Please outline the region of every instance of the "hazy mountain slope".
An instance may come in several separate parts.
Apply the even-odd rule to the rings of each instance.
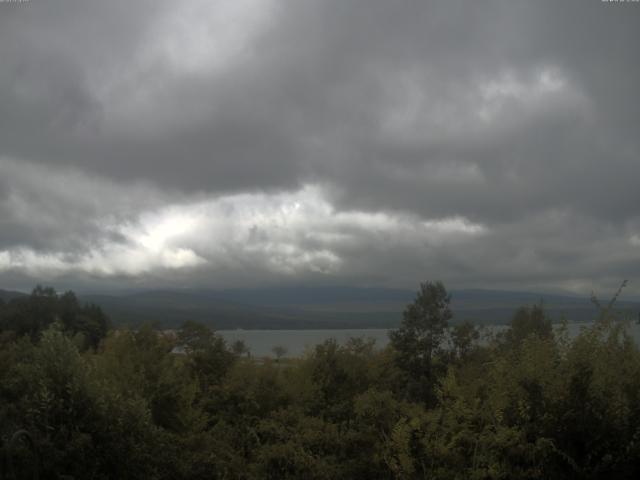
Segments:
[[[116,324],[136,325],[147,321],[156,322],[163,326],[174,327],[189,319],[204,322],[217,329],[244,328],[354,328],[394,327],[399,323],[404,308],[416,295],[408,290],[331,287],[327,288],[294,288],[208,291],[204,290],[162,290],[132,293],[124,295],[82,295],[81,299],[101,305]],[[597,312],[588,298],[534,293],[484,290],[461,290],[452,292],[452,306],[455,321],[469,320],[485,324],[507,323],[518,306],[543,303],[548,312],[557,320],[564,317],[571,321],[593,320]],[[640,309],[640,303],[620,301],[617,307],[635,317]]]
[[[7,290],[4,290],[0,289],[0,299],[6,302],[14,298],[18,298],[26,295],[26,294],[19,292]]]

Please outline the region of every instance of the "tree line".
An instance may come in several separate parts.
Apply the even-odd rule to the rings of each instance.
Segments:
[[[390,344],[381,350],[370,340],[355,337],[342,345],[333,340],[322,342],[302,357],[257,360],[247,355],[243,344],[228,345],[223,338],[202,324],[186,321],[175,336],[164,335],[148,325],[135,330],[113,328],[99,307],[80,304],[73,293],[60,294],[38,286],[30,296],[0,304],[0,437],[5,450],[14,431],[28,431],[38,451],[38,459],[28,447],[13,449],[8,455],[18,478],[29,478],[36,464],[42,478],[143,479],[557,479],[636,478],[640,470],[640,351],[625,326],[607,305],[596,322],[572,340],[564,327],[554,328],[541,306],[525,306],[517,311],[504,333],[485,336],[472,324],[451,325],[450,297],[441,282],[425,282],[405,310],[400,327],[390,333]]]

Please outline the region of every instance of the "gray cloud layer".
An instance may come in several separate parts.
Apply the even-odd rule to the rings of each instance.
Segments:
[[[73,284],[216,285],[295,281],[413,286],[420,279],[439,277],[457,285],[565,288],[582,291],[638,276],[640,257],[640,120],[638,42],[640,35],[640,4],[599,2],[471,2],[262,0],[99,2],[31,2],[0,5],[0,279],[16,285],[44,277]]]

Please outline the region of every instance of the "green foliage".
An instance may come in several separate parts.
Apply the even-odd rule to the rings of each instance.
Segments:
[[[451,337],[453,352],[456,356],[458,358],[462,360],[467,359],[472,352],[480,337],[480,333],[477,327],[473,324],[469,322],[464,322],[454,326],[451,330]]]
[[[279,345],[277,345],[272,348],[273,353],[276,357],[277,361],[278,361],[284,356],[288,353],[286,347]]]
[[[7,304],[0,303],[0,332],[10,332],[19,336],[29,336],[33,341],[37,341],[41,333],[54,323],[60,323],[65,332],[71,336],[77,336],[77,342],[82,349],[91,348],[97,348],[100,342],[106,335],[110,327],[109,320],[100,307],[90,304],[82,306],[73,292],[67,292],[59,296],[53,288],[37,286],[29,296],[11,299]]]
[[[35,348],[21,343],[10,373],[14,380],[10,385],[3,384],[1,395],[5,399],[14,399],[11,418],[14,422],[13,429],[17,424],[33,433],[42,452],[44,472],[64,473],[79,478],[111,478],[122,475],[128,478],[149,478],[155,467],[149,462],[151,442],[154,428],[143,404],[139,401],[121,402],[117,392],[98,382],[91,370],[71,340],[55,327],[44,331],[41,341]]]
[[[505,340],[508,345],[517,346],[521,344],[523,340],[530,336],[534,336],[543,339],[548,339],[553,337],[553,331],[551,319],[547,317],[546,313],[541,305],[536,305],[532,306],[519,308],[514,315],[510,323],[510,327],[504,336]]]
[[[177,340],[178,347],[184,349],[188,367],[200,383],[201,388],[205,390],[219,384],[226,373],[232,365],[241,351],[235,351],[228,348],[223,338],[204,325],[193,321],[186,321],[178,331]]]
[[[450,299],[442,282],[424,282],[421,286],[414,302],[407,306],[403,314],[403,319],[399,329],[392,331],[389,336],[396,355],[398,367],[405,372],[408,396],[412,399],[424,401],[428,404],[432,404],[435,399],[434,392],[435,385],[439,376],[442,372],[442,366],[437,357],[441,352],[441,344],[444,339],[449,320],[453,317],[449,307]]]
[[[426,478],[449,479],[634,479],[640,472],[640,352],[623,323],[606,314],[573,340],[554,330],[541,307],[527,307],[516,312],[508,332],[493,341],[479,343],[479,333],[472,324],[461,324],[447,330],[449,297],[441,284],[424,284],[387,349],[376,349],[372,340],[352,339],[343,345],[331,340],[317,346],[301,358],[257,359],[246,356],[244,348],[228,347],[219,335],[198,323],[188,322],[176,333],[157,331],[150,326],[112,331],[92,349],[78,339],[80,321],[74,295],[58,296],[44,289],[25,303],[3,305],[14,313],[29,312],[25,329],[4,329],[0,335],[0,439],[4,445],[12,433],[23,428],[31,433],[42,457],[42,478],[56,478],[60,475],[99,479],[407,479]],[[31,472],[29,464],[16,462],[26,476]]]

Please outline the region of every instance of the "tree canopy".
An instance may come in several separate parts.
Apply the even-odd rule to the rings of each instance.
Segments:
[[[427,282],[422,283],[414,301],[406,307],[400,327],[390,332],[390,341],[396,355],[398,367],[405,372],[408,385],[408,393],[411,398],[432,401],[434,393],[433,388],[440,369],[437,360],[437,355],[440,351],[452,314],[449,306],[450,302],[450,296],[441,282]]]
[[[90,346],[79,340],[78,333],[87,331],[82,315],[101,317],[88,307],[78,306],[73,294],[58,295],[47,289],[37,289],[29,298],[3,305],[0,338],[0,449],[6,452],[7,462],[0,464],[0,477],[7,474],[7,465],[13,465],[18,478],[30,478],[37,465],[43,478],[146,479],[461,479],[596,479],[600,478],[637,479],[640,469],[640,352],[624,321],[605,316],[574,338],[567,338],[566,329],[551,325],[541,306],[526,307],[514,313],[513,321],[503,335],[481,337],[473,325],[460,323],[450,328],[449,296],[441,283],[424,283],[386,348],[378,348],[373,341],[356,337],[343,344],[331,339],[314,347],[301,357],[255,358],[203,325],[188,321],[174,334],[147,325],[137,329],[113,329]],[[39,463],[27,449],[7,447],[17,431],[27,431],[39,453]]]

